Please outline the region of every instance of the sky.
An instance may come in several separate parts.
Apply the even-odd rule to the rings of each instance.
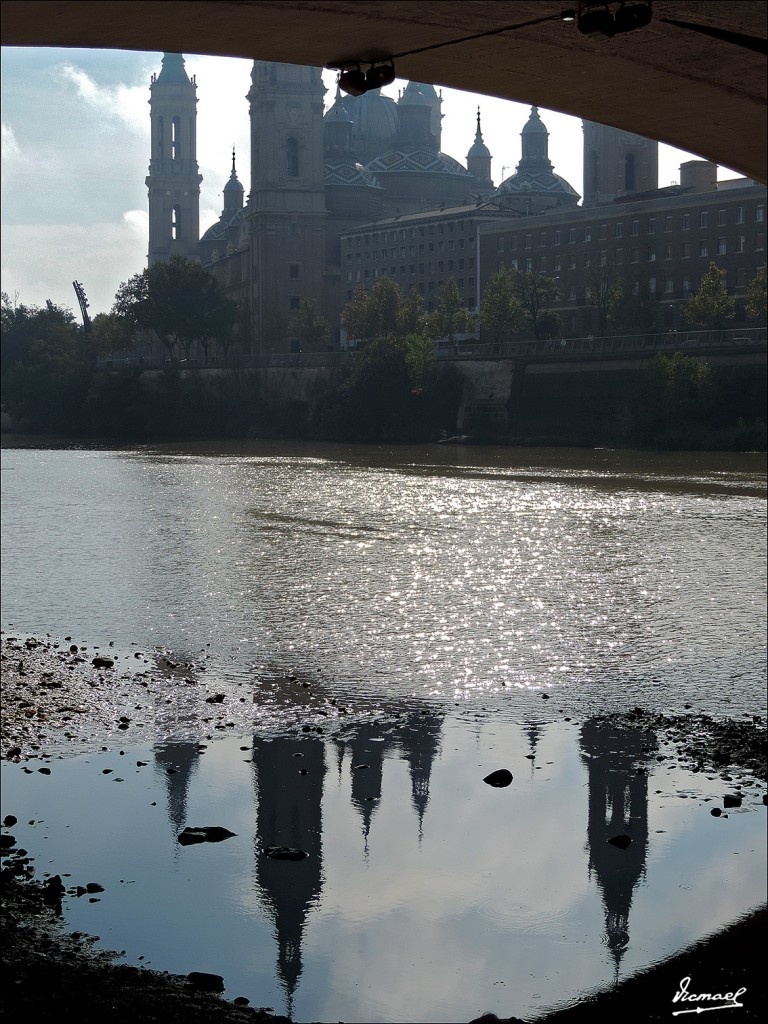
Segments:
[[[32,307],[50,301],[79,313],[72,282],[78,280],[85,289],[92,315],[110,310],[120,284],[146,267],[148,229],[146,177],[150,153],[149,88],[151,74],[160,72],[162,53],[109,50],[7,47],[1,50],[2,96],[1,288],[15,301]],[[185,55],[187,74],[196,76],[198,91],[198,160],[201,176],[200,233],[217,221],[222,209],[222,191],[230,175],[232,146],[236,148],[238,176],[247,193],[250,187],[248,93],[252,63],[246,59]],[[466,154],[474,140],[479,105],[484,140],[492,154],[492,178],[497,185],[514,171],[520,157],[520,132],[529,115],[530,106],[444,88],[442,149],[465,165]],[[540,115],[549,132],[549,155],[555,170],[582,194],[582,121],[540,107]],[[661,144],[659,154],[659,186],[679,181],[679,163],[696,157]],[[335,72],[324,72],[327,106],[335,96]],[[398,80],[382,92],[396,99],[405,82]],[[720,167],[719,178],[735,177],[735,172]]]

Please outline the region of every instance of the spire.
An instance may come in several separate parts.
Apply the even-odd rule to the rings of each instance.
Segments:
[[[242,209],[244,197],[244,189],[237,176],[236,170],[235,153],[235,148],[233,144],[232,155],[232,168],[230,177],[224,188],[224,213],[236,211]]]
[[[190,80],[187,75],[183,55],[179,53],[174,53],[164,52],[161,71],[156,80],[158,82],[162,84],[190,84]]]
[[[477,114],[477,125],[474,143],[467,154],[467,169],[475,179],[477,187],[480,192],[486,192],[493,188],[493,183],[491,177],[491,154],[488,147],[484,144],[481,127],[481,117],[480,108],[478,105]]]

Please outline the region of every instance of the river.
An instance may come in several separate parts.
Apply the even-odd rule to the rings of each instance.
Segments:
[[[153,768],[131,772],[117,798],[93,780],[114,751],[84,752],[61,763],[69,791],[90,797],[61,804],[38,774],[14,779],[12,796],[25,802],[24,818],[46,820],[52,836],[80,834],[96,812],[121,852],[104,840],[101,860],[87,864],[112,879],[110,900],[69,908],[73,928],[95,930],[134,963],[141,949],[159,970],[215,969],[228,978],[228,990],[304,1020],[456,1021],[490,1010],[505,1016],[541,1011],[669,954],[765,899],[765,843],[754,807],[729,816],[727,832],[707,811],[725,784],[687,774],[682,764],[654,762],[645,736],[606,732],[595,717],[637,706],[671,715],[691,710],[723,718],[765,713],[766,469],[764,455],[676,454],[442,446],[376,447],[246,441],[123,448],[12,447],[2,451],[2,623],[17,635],[71,636],[128,657],[139,646],[205,662],[205,679],[226,694],[254,692],[240,742],[224,738],[200,751],[200,732],[182,720],[170,724],[153,746],[125,752]],[[617,888],[603,849],[612,796],[595,819],[594,792],[611,792],[610,777],[630,796],[636,838]],[[346,705],[348,719],[314,737],[296,733],[307,709],[285,696],[284,681],[306,679],[331,709]],[[309,857],[291,876],[253,850],[289,811]],[[179,851],[172,835],[194,817],[215,816],[225,800],[231,830],[250,839]],[[152,793],[167,805],[165,825],[140,838],[120,827]],[[501,765],[513,768],[514,785],[503,792],[481,784],[484,773]],[[716,900],[691,898],[701,881],[729,876]],[[57,842],[57,865],[83,856],[71,839]],[[167,766],[185,778],[181,789],[168,788]],[[727,871],[736,847],[741,855],[738,876]]]

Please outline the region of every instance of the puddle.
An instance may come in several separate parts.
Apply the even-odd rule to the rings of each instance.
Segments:
[[[351,724],[343,736],[296,731],[283,737],[233,736],[208,742],[162,742],[102,750],[75,757],[2,765],[2,812],[19,818],[11,832],[34,859],[37,875],[61,873],[68,888],[97,881],[105,892],[63,898],[68,927],[100,936],[98,946],[125,951],[124,961],[174,973],[202,971],[223,975],[228,999],[240,995],[300,1021],[467,1021],[483,1012],[530,1017],[658,961],[728,923],[766,898],[764,810],[757,785],[687,771],[668,758],[660,760],[653,736],[639,730],[608,728],[598,722],[518,725],[485,717],[468,721],[426,710],[405,714],[395,723]],[[236,834],[220,842],[181,845],[176,838],[186,826],[222,826]],[[302,860],[274,860],[264,854],[272,846],[296,847],[308,855]],[[482,779],[500,766],[512,770],[512,785],[492,789]],[[714,817],[710,811],[739,786],[743,804]],[[607,842],[620,834],[632,840],[624,849]]]

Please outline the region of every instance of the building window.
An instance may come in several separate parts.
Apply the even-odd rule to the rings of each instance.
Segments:
[[[545,246],[547,243],[547,235],[546,231],[540,232],[539,243],[541,246]]]
[[[294,280],[299,279],[300,275],[300,269],[299,264],[289,264],[289,279]]]
[[[681,258],[690,258],[690,242],[683,242],[681,248]]]
[[[615,251],[615,261],[617,265],[623,265],[623,248],[617,247]]]
[[[738,267],[736,271],[736,289],[743,289],[746,285],[746,268],[742,267]]]
[[[577,295],[575,287],[571,287],[569,290],[569,301],[574,302],[576,301],[576,295]]]
[[[171,124],[171,150],[172,160],[176,160],[180,158],[181,154],[181,138],[180,119],[177,117],[173,117]]]
[[[533,270],[533,261],[530,257],[526,261],[526,271],[530,274]]]
[[[682,280],[682,288],[683,294],[686,298],[690,293],[691,289],[690,278],[686,276]]]
[[[649,217],[648,222],[647,234],[655,234],[656,226],[656,221],[655,217]]]
[[[744,207],[741,206],[737,208],[736,215],[736,224],[743,224],[745,221],[744,211]]]
[[[647,262],[656,262],[656,251],[649,248],[647,255]]]
[[[540,273],[545,273],[547,268],[546,265],[547,262],[546,257],[542,256],[539,260],[539,269],[538,267]]]
[[[722,227],[726,225],[726,210],[722,209],[718,211],[717,221],[717,225]]]
[[[631,251],[631,263],[639,263],[640,259],[640,252],[639,248],[633,248]]]
[[[632,221],[631,228],[631,234],[633,238],[639,236],[640,230],[639,232],[640,224],[639,220],[636,219]]]
[[[599,263],[600,267],[606,267],[608,260],[607,251],[603,250],[600,252]]]
[[[584,242],[591,242],[591,226],[585,226],[584,231]]]
[[[286,140],[286,173],[288,177],[299,177],[299,148],[297,139],[291,137]]]
[[[708,215],[708,211],[700,211],[700,225],[699,223],[700,228],[707,228],[709,219]]]
[[[559,272],[561,269],[561,258],[558,254],[554,259],[554,271]]]
[[[726,255],[727,251],[726,239],[722,237],[717,239],[717,255]]]
[[[178,241],[181,237],[181,208],[176,204],[172,209],[171,214],[171,238]]]
[[[607,238],[607,224],[600,224],[599,239],[603,240]]]
[[[532,234],[528,232],[525,236],[525,248],[529,250],[532,246]]]
[[[588,255],[584,257],[583,265],[584,269],[590,269],[591,267],[591,257]]]
[[[500,252],[504,252],[504,241],[503,237],[499,237],[498,242],[497,250]]]
[[[736,252],[742,255],[745,251],[745,235],[737,235],[737,243]]]
[[[765,208],[762,204],[756,207],[756,213],[755,218],[756,222],[764,222],[765,218]]]
[[[655,277],[650,277],[648,280],[648,289],[650,297],[655,297],[657,289],[657,281]]]
[[[674,294],[674,278],[667,277],[665,281],[665,294],[670,295]]]
[[[568,267],[569,270],[576,270],[576,260],[574,255],[569,256]]]
[[[615,225],[615,238],[623,238],[623,222],[617,222]]]
[[[569,244],[575,244],[576,240],[576,228],[569,228]]]
[[[684,213],[682,216],[682,230],[690,230],[690,214]]]
[[[755,251],[764,251],[765,247],[765,234],[761,232],[755,234]]]
[[[706,241],[701,241],[699,247],[699,256],[704,257],[708,256],[708,245]]]
[[[671,243],[665,243],[664,248],[664,260],[672,260],[672,248],[673,248]]]
[[[292,311],[297,311],[300,306],[300,297],[292,294],[289,298],[289,309]]]
[[[561,231],[557,228],[554,232],[554,245],[557,246],[561,244]]]
[[[666,215],[664,219],[664,231],[668,232],[672,231],[673,227],[673,219],[672,215]]]

